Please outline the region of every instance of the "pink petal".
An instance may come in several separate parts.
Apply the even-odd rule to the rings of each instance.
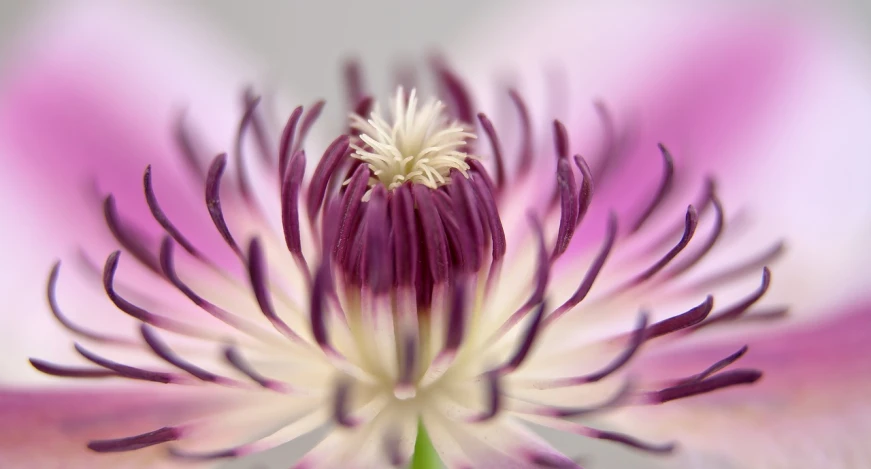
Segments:
[[[741,467],[768,468],[866,467],[871,461],[871,453],[867,445],[867,436],[871,430],[871,414],[868,407],[868,396],[871,391],[871,303],[863,302],[846,308],[834,317],[795,326],[776,332],[762,333],[716,345],[687,349],[646,357],[636,368],[640,374],[672,379],[684,377],[698,372],[747,343],[751,347],[745,357],[732,367],[759,368],[765,372],[763,379],[755,385],[669,403],[655,408],[629,411],[619,420],[629,428],[646,431],[659,438],[672,438],[681,442],[685,460],[705,467],[713,461],[731,461]]]
[[[160,446],[127,453],[98,454],[87,448],[89,441],[134,436],[176,424],[214,408],[217,402],[201,395],[177,392],[173,393],[126,389],[105,389],[100,391],[70,390],[55,391],[22,389],[0,391],[0,467],[12,469],[38,469],[161,468],[181,466],[165,460],[166,450]]]

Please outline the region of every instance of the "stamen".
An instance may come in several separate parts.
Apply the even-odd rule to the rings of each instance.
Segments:
[[[608,220],[608,224],[606,230],[605,240],[596,257],[576,290],[571,297],[556,310],[546,318],[545,322],[546,326],[558,319],[582,301],[587,296],[604,265],[615,243],[618,227],[616,214],[610,212]]]
[[[553,120],[553,127],[555,151],[558,159],[567,159],[569,154],[569,142],[568,133],[564,125],[558,120]]]
[[[716,314],[703,323],[697,325],[694,330],[724,321],[734,320],[746,313],[752,306],[762,298],[770,287],[771,277],[771,272],[766,266],[763,270],[762,281],[760,287],[753,293],[749,296],[733,306],[728,308],[723,311]]]
[[[230,345],[224,348],[224,356],[227,362],[240,372],[262,387],[268,389],[281,392],[289,392],[289,386],[278,381],[265,377],[250,365],[242,356],[235,346]]]
[[[762,376],[762,371],[751,369],[739,369],[721,373],[696,381],[680,384],[657,391],[647,393],[644,397],[643,402],[650,404],[659,404],[674,400],[693,396],[706,393],[733,386],[751,384],[759,380]]]
[[[412,191],[419,212],[425,239],[426,253],[426,259],[433,281],[438,283],[447,279],[449,274],[449,265],[448,250],[445,229],[438,210],[435,207],[430,190],[424,186],[414,185]]]
[[[290,163],[290,170],[282,184],[282,196],[281,200],[282,212],[282,224],[286,245],[301,270],[310,281],[310,272],[305,258],[302,251],[299,209],[300,190],[304,176],[306,164],[306,156],[304,151],[299,151],[293,157]]]
[[[291,156],[296,154],[290,152],[295,143],[294,140],[297,126],[303,111],[303,106],[297,106],[289,117],[282,133],[279,148],[279,171],[278,173],[279,183],[284,184],[287,172],[287,169]]]
[[[490,141],[495,163],[496,173],[496,185],[497,189],[502,189],[506,181],[506,173],[502,153],[502,148],[498,136],[492,123],[484,113],[479,113],[477,116],[480,123]]]
[[[333,414],[335,422],[340,426],[347,428],[353,428],[360,424],[360,420],[350,415],[349,403],[352,384],[351,379],[344,378],[339,380],[334,391]]]
[[[342,161],[348,154],[350,141],[348,135],[342,135],[337,138],[328,146],[316,167],[309,184],[307,198],[307,205],[309,220],[315,226],[315,220],[321,207],[329,181]]]
[[[663,174],[660,180],[656,193],[642,212],[638,219],[632,226],[629,232],[630,234],[638,232],[644,226],[645,222],[649,219],[662,204],[673,186],[674,170],[674,165],[673,158],[669,151],[662,143],[658,144],[663,160]]]
[[[251,127],[254,131],[255,141],[263,163],[271,167],[275,163],[269,136],[261,116],[256,107],[259,104],[261,97],[254,94],[253,90],[250,87],[245,90],[243,97],[243,106],[254,108],[251,118]]]
[[[525,177],[533,162],[533,140],[531,119],[526,105],[517,91],[512,89],[508,91],[511,100],[516,108],[520,122],[521,142],[519,148],[519,162],[517,171],[518,177]]]
[[[652,339],[691,327],[700,323],[709,315],[713,308],[713,297],[709,294],[702,303],[692,308],[687,311],[651,325],[647,329],[646,336],[646,340]]]
[[[582,177],[580,192],[578,199],[578,213],[576,223],[576,228],[581,224],[587,212],[592,201],[593,187],[593,182],[592,173],[589,166],[584,158],[579,155],[575,155],[574,158],[575,163],[581,173]]]
[[[240,189],[240,193],[247,203],[253,203],[252,194],[249,177],[247,173],[247,167],[243,150],[243,141],[249,127],[251,126],[255,110],[260,101],[259,97],[249,101],[247,99],[244,104],[245,108],[237,130],[234,146],[234,153],[237,169],[237,183]]]
[[[485,378],[487,387],[487,407],[482,413],[468,418],[468,422],[473,423],[480,423],[489,421],[497,416],[501,408],[502,391],[500,381],[503,373],[500,368],[486,372],[483,377]]]
[[[431,61],[434,69],[441,89],[451,105],[453,113],[460,121],[469,124],[474,123],[474,116],[473,107],[470,95],[465,86],[457,76],[451,71],[447,67],[441,60],[437,59]]]
[[[103,378],[120,377],[118,373],[107,369],[97,368],[71,367],[53,364],[43,360],[30,357],[29,362],[35,369],[45,374],[58,377],[79,378]]]
[[[207,170],[198,152],[194,141],[185,123],[186,117],[185,112],[180,112],[176,118],[173,128],[174,130],[174,139],[185,164],[199,182],[204,182]]]
[[[655,275],[665,267],[687,246],[692,238],[698,223],[698,215],[694,207],[691,204],[686,211],[684,232],[677,244],[663,257],[653,265],[628,282],[622,287],[617,289],[618,293],[641,284]]]
[[[719,200],[714,193],[711,193],[710,200],[715,212],[715,224],[709,236],[701,247],[689,257],[685,259],[668,272],[668,278],[671,279],[676,277],[688,270],[699,262],[713,247],[722,234],[725,220],[723,208]]]
[[[697,374],[685,379],[677,381],[674,385],[685,385],[699,382],[732,364],[745,355],[749,348],[746,344],[740,349],[734,353],[715,363],[700,373]]]
[[[522,341],[510,360],[497,370],[502,374],[507,374],[511,373],[520,367],[529,354],[538,336],[543,315],[546,308],[546,303],[542,302],[537,308],[529,325],[523,336]]]
[[[382,186],[377,186],[373,188],[366,212],[365,229],[366,233],[363,251],[363,284],[369,286],[376,295],[386,293],[392,284],[392,266],[384,254],[384,249],[387,244],[389,227],[387,210],[386,189]]]
[[[190,254],[200,260],[205,260],[205,257],[196,248],[174,225],[168,218],[160,206],[155,195],[152,183],[152,166],[148,165],[145,170],[143,181],[145,195],[147,204],[152,214],[155,219],[167,233],[170,236]]]
[[[76,351],[83,357],[89,361],[97,365],[112,371],[123,377],[131,379],[155,382],[164,384],[171,383],[178,383],[181,378],[170,373],[147,370],[129,366],[109,360],[89,351],[79,344],[74,344]]]
[[[140,329],[141,335],[150,349],[160,358],[179,369],[202,381],[227,385],[239,385],[237,381],[212,373],[189,362],[176,355],[163,340],[159,338],[154,330],[146,324],[141,324]]]
[[[306,139],[310,130],[319,117],[326,103],[324,100],[319,100],[312,104],[305,113],[301,123],[299,133],[296,142],[292,148],[291,154],[294,154],[301,149],[303,149]]]
[[[118,345],[133,345],[135,342],[129,339],[122,338],[98,333],[87,330],[75,324],[66,317],[62,312],[58,304],[56,296],[56,288],[61,264],[59,260],[54,265],[51,271],[48,281],[46,294],[51,312],[61,325],[74,334],[96,342]]]
[[[263,314],[277,330],[290,340],[299,343],[306,342],[280,318],[274,309],[268,287],[269,282],[266,263],[262,249],[258,238],[253,238],[249,244],[248,255],[248,270],[250,283],[258,304]]]
[[[651,453],[662,454],[668,454],[673,452],[677,447],[676,443],[653,444],[642,441],[625,434],[616,432],[604,431],[596,429],[588,428],[584,435],[589,437],[618,443],[640,450]]]
[[[195,327],[168,317],[155,314],[126,300],[117,293],[114,288],[114,280],[119,261],[120,251],[116,251],[108,257],[104,268],[103,277],[103,286],[108,296],[114,305],[123,312],[136,319],[144,323],[163,329],[192,337],[203,338],[215,338],[212,334],[204,333],[199,327]]]
[[[144,238],[144,234],[138,231],[122,222],[118,214],[114,196],[110,194],[104,200],[103,208],[105,221],[112,234],[125,250],[127,251],[144,266],[155,273],[160,274],[159,266],[153,253],[146,246],[146,241]]]
[[[221,206],[220,193],[220,184],[222,176],[226,167],[227,155],[223,153],[217,156],[210,165],[206,181],[205,192],[205,201],[212,221],[224,240],[237,255],[241,259],[245,259],[244,255],[230,232],[225,220]]]
[[[394,282],[400,286],[410,286],[418,276],[419,250],[417,227],[415,221],[414,203],[409,185],[402,185],[394,191],[391,207],[391,216],[393,229],[390,234],[394,251]]]
[[[578,225],[577,220],[579,213],[579,190],[570,163],[568,159],[560,158],[557,165],[557,185],[560,198],[560,208],[561,214],[556,242],[551,257],[552,260],[557,259],[567,248],[573,236],[575,229]]]
[[[126,452],[140,449],[160,444],[178,440],[183,437],[183,430],[179,427],[164,427],[156,430],[138,435],[123,438],[102,440],[95,440],[88,443],[88,448],[94,452],[103,453]]]
[[[173,246],[172,239],[167,235],[161,244],[159,257],[162,271],[171,284],[179,290],[197,306],[201,308],[212,316],[230,326],[240,330],[250,335],[260,338],[264,338],[265,331],[234,314],[218,306],[199,295],[185,283],[181,279],[178,275],[174,265]]]
[[[645,313],[640,313],[636,326],[633,331],[629,336],[625,347],[620,354],[600,370],[589,374],[574,377],[562,378],[537,382],[533,386],[538,389],[547,389],[574,386],[598,382],[620,370],[633,358],[647,339],[647,333],[648,315]]]

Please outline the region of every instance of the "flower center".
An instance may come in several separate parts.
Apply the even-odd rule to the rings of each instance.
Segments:
[[[465,152],[467,140],[477,137],[459,122],[448,117],[442,102],[432,98],[419,107],[416,92],[413,88],[407,97],[400,87],[391,103],[389,121],[384,118],[377,104],[367,120],[356,114],[351,114],[351,127],[359,133],[360,144],[351,145],[354,150],[353,157],[367,164],[373,175],[369,182],[370,187],[380,182],[390,191],[407,182],[419,184],[435,189],[449,182],[451,169],[455,169],[468,178],[469,165],[465,159],[472,157]]]

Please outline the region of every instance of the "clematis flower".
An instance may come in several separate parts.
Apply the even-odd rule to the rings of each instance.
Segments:
[[[430,66],[438,89],[399,87],[387,99],[366,89],[357,65],[347,67],[348,122],[330,123],[319,117],[324,103],[295,107],[277,118],[253,91],[245,91],[229,152],[212,154],[195,132],[203,123],[129,111],[155,105],[147,100],[119,109],[116,79],[130,89],[130,75],[105,69],[97,90],[88,76],[70,75],[69,62],[48,57],[13,81],[4,103],[3,138],[16,152],[90,176],[62,189],[89,187],[86,209],[102,216],[102,232],[83,222],[83,249],[49,269],[45,286],[51,314],[67,331],[76,355],[48,359],[36,352],[30,362],[36,370],[85,387],[34,395],[19,390],[3,394],[3,413],[20,430],[14,439],[4,435],[2,463],[26,468],[38,454],[53,465],[45,445],[58,448],[59,463],[110,467],[219,461],[265,450],[327,427],[328,433],[294,467],[402,467],[408,463],[422,427],[447,467],[580,467],[525,426],[535,424],[652,453],[672,453],[672,440],[642,441],[631,432],[649,425],[628,421],[626,434],[582,424],[578,419],[605,416],[626,408],[678,406],[681,400],[759,381],[760,369],[739,365],[748,348],[742,343],[700,357],[696,348],[673,348],[673,344],[707,342],[710,331],[744,330],[783,318],[786,304],[760,305],[773,281],[769,267],[785,251],[778,233],[759,245],[742,239],[717,182],[717,151],[757,109],[803,49],[790,34],[715,22],[721,28],[701,38],[720,60],[664,98],[695,91],[684,107],[640,101],[645,112],[661,111],[658,117],[620,118],[605,101],[595,105],[596,127],[586,134],[579,122],[533,118],[531,103],[518,87],[499,94],[510,110],[489,112],[466,84],[464,71],[436,58]],[[732,59],[742,65],[736,89],[717,88],[749,99],[705,102],[707,81],[735,68]],[[70,310],[67,283],[100,290],[104,303],[86,297]],[[693,105],[720,110],[711,123],[667,110],[694,111]],[[657,366],[687,361],[686,375],[661,378]],[[80,322],[82,308],[101,308],[108,298],[108,314],[91,323]],[[324,151],[316,151],[310,133],[334,133]],[[698,66],[692,54],[664,58]],[[172,128],[174,139],[151,136]],[[49,176],[69,185],[70,174]],[[731,42],[738,34],[754,47]],[[138,116],[129,126],[117,117]]]

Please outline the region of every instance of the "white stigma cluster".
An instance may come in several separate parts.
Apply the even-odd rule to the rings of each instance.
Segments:
[[[418,108],[417,92],[413,89],[406,100],[404,90],[400,87],[391,103],[390,121],[384,120],[377,103],[367,120],[356,114],[351,114],[351,125],[364,145],[353,144],[353,157],[366,162],[373,174],[369,186],[381,183],[390,191],[406,182],[421,184],[433,189],[448,183],[451,169],[457,169],[468,178],[469,165],[465,160],[471,156],[463,151],[468,139],[477,138],[459,122],[448,117],[445,112],[445,104],[433,98]]]

